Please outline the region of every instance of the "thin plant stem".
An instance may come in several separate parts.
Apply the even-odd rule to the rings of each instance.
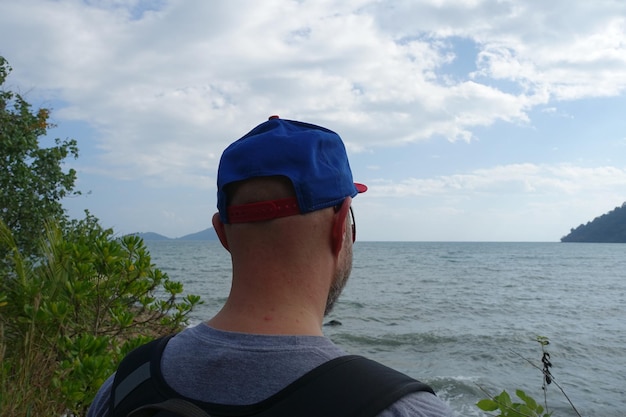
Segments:
[[[566,399],[576,414],[580,417],[582,416],[576,408],[573,403],[565,392],[563,388],[559,385],[557,381],[555,381],[553,376],[550,373],[551,380],[559,389]],[[515,354],[527,362],[532,366],[539,370],[545,375],[544,369],[538,366],[530,360],[526,358],[517,352],[512,350],[510,351]],[[544,384],[544,396],[546,396],[546,390]],[[546,405],[546,411],[548,411],[547,404]],[[547,403],[547,398],[546,401]]]

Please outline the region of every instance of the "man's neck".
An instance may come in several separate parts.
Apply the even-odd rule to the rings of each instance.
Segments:
[[[323,315],[297,306],[284,306],[280,308],[265,306],[261,303],[253,304],[254,303],[240,304],[229,299],[222,309],[211,319],[207,321],[210,326],[219,330],[243,333],[256,334],[295,335],[308,335],[319,336],[323,335],[322,330]]]

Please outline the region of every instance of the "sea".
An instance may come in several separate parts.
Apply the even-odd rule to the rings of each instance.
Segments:
[[[513,396],[518,388],[548,407],[554,417],[577,415],[571,403],[582,416],[626,417],[626,244],[573,243],[355,242],[352,275],[334,311],[325,320],[324,333],[349,353],[368,356],[431,385],[459,416],[488,416],[475,405],[477,401],[505,390]],[[153,263],[171,278],[184,284],[185,293],[199,294],[205,302],[193,312],[190,323],[194,325],[212,316],[224,303],[230,288],[230,257],[217,241],[146,241]],[[543,389],[542,349],[549,353],[554,382]],[[537,337],[546,337],[550,342],[543,349]]]

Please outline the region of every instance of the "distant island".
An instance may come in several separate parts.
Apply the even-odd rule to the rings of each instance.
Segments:
[[[209,228],[195,233],[190,234],[177,238],[171,238],[157,233],[151,232],[139,233],[131,233],[130,235],[137,236],[141,238],[145,241],[217,241],[218,239],[216,234],[213,228]]]
[[[613,210],[598,217],[584,225],[582,224],[576,228],[572,228],[569,234],[561,238],[561,242],[582,242],[605,243],[626,243],[626,201],[621,207],[617,207]]]

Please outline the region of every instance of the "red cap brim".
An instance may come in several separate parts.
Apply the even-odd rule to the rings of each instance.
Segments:
[[[367,191],[368,187],[366,185],[359,183],[354,183],[355,186],[358,192],[358,193],[362,193]]]

